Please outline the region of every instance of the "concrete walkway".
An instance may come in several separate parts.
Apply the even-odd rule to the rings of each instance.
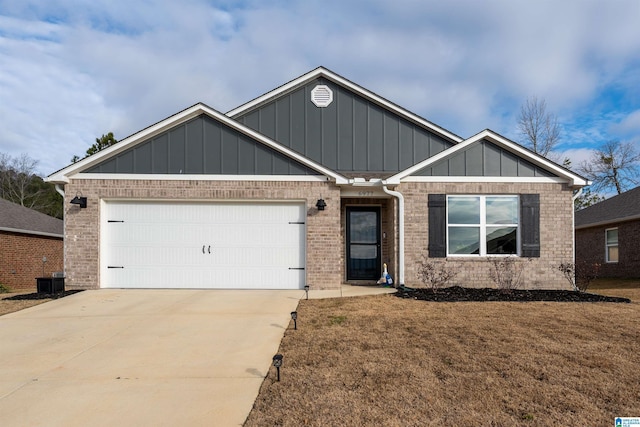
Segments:
[[[84,292],[0,317],[0,426],[239,426],[246,419],[290,320],[290,314],[305,295],[303,291],[186,290],[99,290]],[[309,291],[309,298],[343,297],[390,292],[394,289],[344,286],[341,291]]]

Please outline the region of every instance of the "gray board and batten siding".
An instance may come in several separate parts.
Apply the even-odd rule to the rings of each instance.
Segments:
[[[456,153],[416,172],[413,176],[467,176],[518,177],[554,177],[555,175],[512,153],[486,140],[482,140],[461,151]]]
[[[320,164],[339,173],[356,172],[384,172],[394,173],[402,171],[454,145],[454,141],[449,141],[418,124],[414,123],[383,107],[326,78],[320,77],[233,118],[238,121]],[[333,101],[326,107],[317,107],[311,100],[311,90],[318,85],[327,85],[333,92]]]
[[[88,173],[151,174],[211,174],[234,175],[319,175],[319,173],[296,161],[206,115],[204,114],[141,143],[83,172]]]

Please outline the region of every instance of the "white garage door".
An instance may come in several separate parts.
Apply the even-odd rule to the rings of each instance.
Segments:
[[[103,205],[101,219],[101,288],[226,288],[249,289],[301,289],[305,283],[305,211],[303,203],[196,203],[106,201]]]

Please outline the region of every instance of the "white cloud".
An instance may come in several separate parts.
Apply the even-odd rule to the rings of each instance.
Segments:
[[[613,123],[611,126],[611,132],[616,135],[618,135],[624,139],[629,138],[637,141],[640,140],[640,109],[634,111],[622,118],[622,120],[618,123]]]
[[[221,1],[141,2],[54,0],[42,2],[0,0],[0,114],[7,126],[0,127],[0,151],[14,155],[25,151],[41,161],[41,171],[47,174],[65,165],[74,154],[81,155],[97,136],[112,130],[120,139],[199,101],[225,112],[322,64],[347,78],[465,138],[487,127],[516,140],[515,120],[521,103],[531,94],[547,100],[548,107],[558,115],[565,130],[562,149],[575,150],[593,146],[616,135],[630,135],[638,129],[640,103],[636,94],[640,79],[640,28],[637,24],[640,5],[636,0],[539,2],[475,1],[357,0],[348,2],[311,0],[302,2]]]

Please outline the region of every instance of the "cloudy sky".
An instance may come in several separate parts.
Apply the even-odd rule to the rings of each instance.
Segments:
[[[633,141],[640,146],[640,0],[545,0],[529,1],[507,0],[311,0],[171,1],[141,0],[0,0],[0,152],[14,156],[24,153],[39,161],[38,172],[45,176],[69,164],[72,155],[82,156],[97,137],[112,130],[119,140],[200,101],[223,113],[321,65],[465,138],[487,128],[520,142],[516,124],[520,106],[531,96],[546,100],[548,110],[556,115],[562,127],[562,140],[557,153],[571,158],[575,164],[588,156],[589,150],[608,140]]]

